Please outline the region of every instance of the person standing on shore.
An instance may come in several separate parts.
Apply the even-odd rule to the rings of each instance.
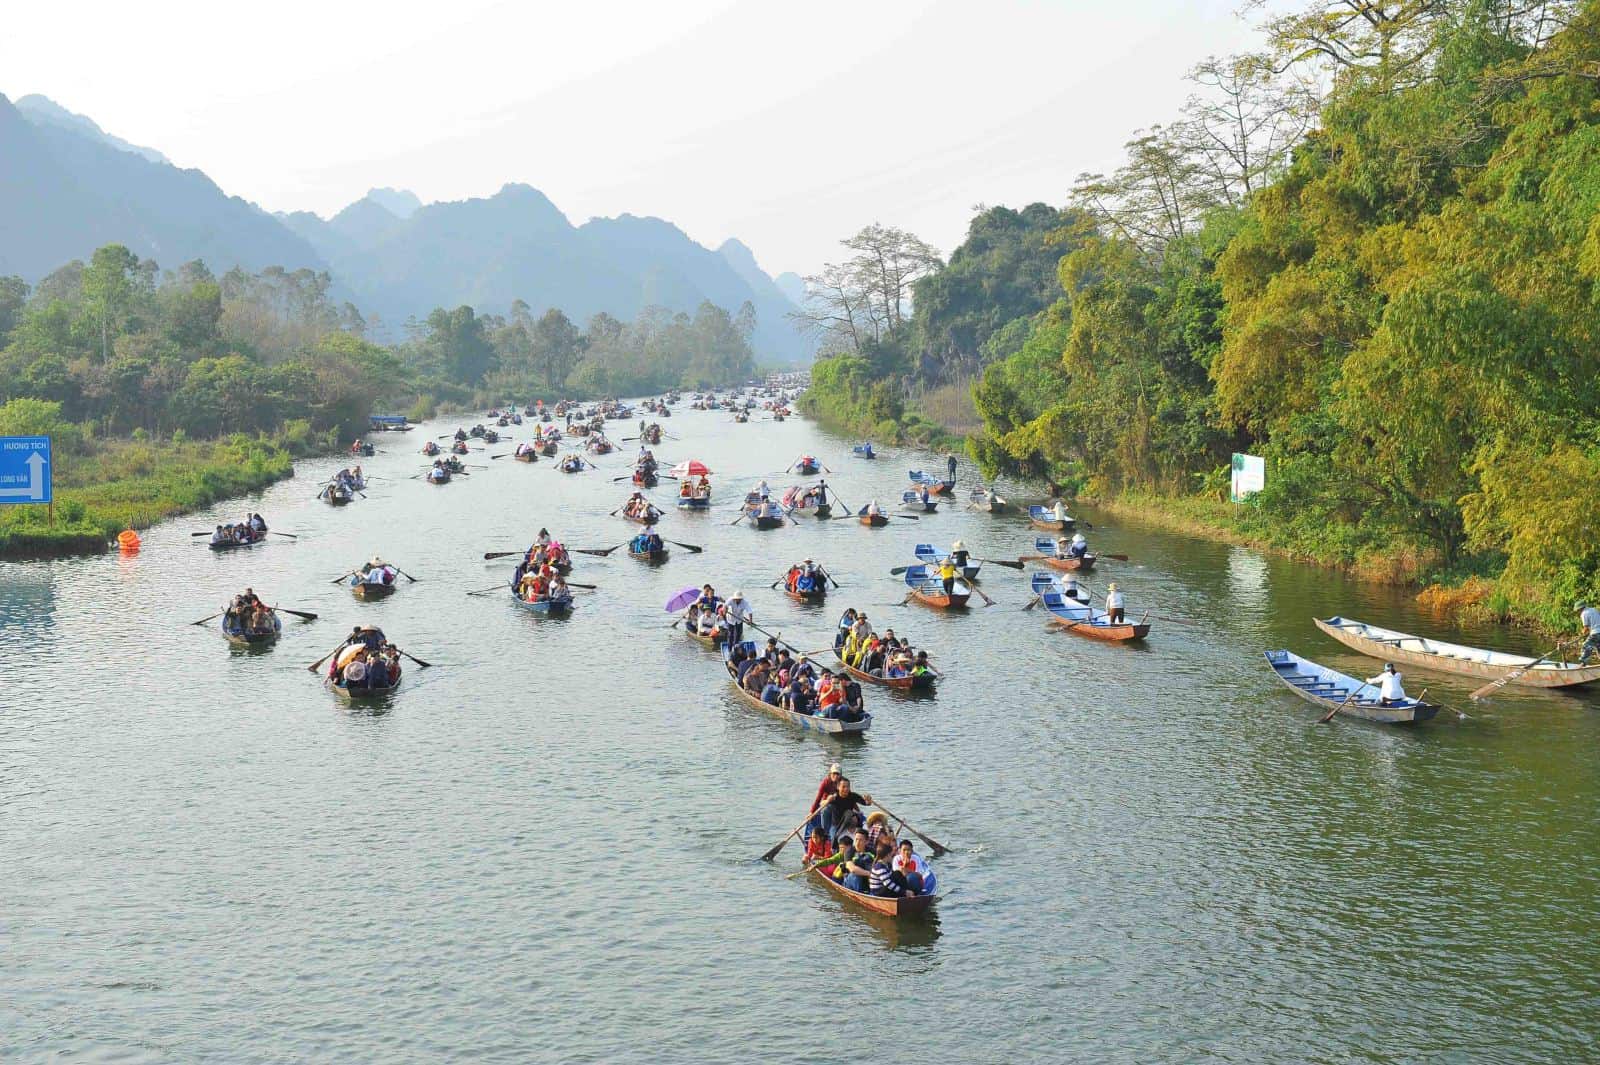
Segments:
[[[1584,628],[1584,640],[1581,651],[1579,665],[1586,664],[1592,654],[1600,653],[1600,609],[1581,602],[1578,606],[1580,621]]]

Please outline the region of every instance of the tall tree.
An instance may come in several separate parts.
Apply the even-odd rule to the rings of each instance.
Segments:
[[[120,327],[122,317],[127,313],[135,292],[136,282],[135,272],[139,266],[139,258],[123,245],[111,243],[96,250],[83,274],[82,281],[85,309],[95,323],[99,333],[101,361],[109,360],[113,331]]]
[[[532,351],[535,364],[539,366],[547,387],[554,390],[562,386],[572,369],[581,350],[581,333],[560,309],[551,308],[544,313],[534,326],[532,337]]]

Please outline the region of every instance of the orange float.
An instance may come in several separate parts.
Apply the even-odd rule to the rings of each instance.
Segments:
[[[141,540],[137,533],[129,527],[117,535],[117,541],[120,550],[125,553],[135,553],[141,548]]]

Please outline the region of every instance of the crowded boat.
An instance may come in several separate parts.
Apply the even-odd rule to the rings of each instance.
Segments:
[[[261,515],[253,513],[244,522],[216,526],[209,541],[209,547],[213,550],[226,550],[253,546],[264,541],[268,530],[267,525]]]
[[[356,626],[338,650],[332,654],[326,681],[342,697],[349,699],[384,695],[393,691],[399,686],[402,674],[401,650],[390,643],[382,631],[374,626]]]
[[[847,608],[839,621],[834,640],[834,653],[848,669],[871,680],[886,682],[890,686],[908,688],[931,688],[937,674],[930,664],[927,651],[914,648],[909,641],[897,636],[891,626],[880,633],[875,631],[866,613]]]

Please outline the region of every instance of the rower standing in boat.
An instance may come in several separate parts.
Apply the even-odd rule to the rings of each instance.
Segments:
[[[969,562],[969,553],[965,546],[963,541],[958,539],[952,544],[951,553],[951,559],[956,567],[965,570]]]
[[[1392,662],[1388,662],[1378,675],[1367,680],[1367,684],[1379,685],[1380,689],[1379,706],[1386,707],[1397,705],[1408,701],[1402,686],[1402,675],[1396,669]]]
[[[1112,582],[1106,586],[1105,604],[1108,624],[1125,624],[1125,600],[1116,583]]]
[[[953,594],[954,585],[958,572],[949,555],[939,563],[938,570],[939,577],[942,582],[945,595],[949,596]]]
[[[1600,653],[1600,609],[1581,602],[1578,607],[1581,622],[1584,628],[1584,639],[1578,664],[1583,665],[1587,663],[1592,653]]]
[[[953,483],[955,481],[958,464],[956,456],[951,452],[947,458],[947,471],[948,475],[947,480]]]
[[[754,613],[740,591],[736,591],[725,605],[725,617],[727,625],[727,642],[737,644],[743,641],[743,628],[746,621],[754,621]]]

